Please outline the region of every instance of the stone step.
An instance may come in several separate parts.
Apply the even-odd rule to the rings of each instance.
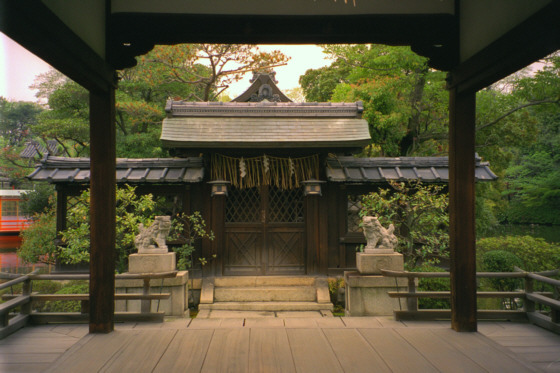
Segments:
[[[310,286],[280,286],[236,287],[219,287],[215,286],[214,291],[214,302],[313,302],[317,300],[317,288]]]
[[[216,277],[213,284],[217,287],[234,287],[267,286],[315,286],[315,277],[301,276],[297,276],[293,277],[289,276],[232,276],[228,277]]]
[[[280,312],[283,311],[332,311],[334,306],[330,303],[304,302],[219,302],[211,304],[199,304],[199,310],[219,310],[242,311],[276,311]]]

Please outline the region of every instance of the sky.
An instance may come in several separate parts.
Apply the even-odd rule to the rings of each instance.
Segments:
[[[0,32],[0,95],[12,101],[37,101],[35,95],[36,91],[29,88],[36,76],[51,69],[49,65]],[[331,64],[330,61],[324,59],[324,55],[320,47],[313,45],[262,45],[258,47],[263,51],[278,49],[291,58],[287,65],[275,68],[279,88],[283,91],[299,86],[299,77],[304,74],[307,69],[314,69]],[[247,74],[244,79],[230,86],[227,93],[231,98],[235,98],[246,90],[250,85],[249,80],[252,74]]]

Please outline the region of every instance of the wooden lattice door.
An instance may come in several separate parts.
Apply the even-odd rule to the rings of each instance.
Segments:
[[[284,190],[274,187],[261,187],[259,188],[238,189],[232,188],[227,199],[226,212],[224,275],[272,275],[305,274],[305,254],[303,193],[300,189]]]

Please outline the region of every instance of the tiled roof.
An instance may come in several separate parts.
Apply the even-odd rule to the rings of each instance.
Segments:
[[[367,122],[361,119],[332,118],[313,119],[309,118],[223,118],[185,118],[165,118],[163,124],[161,138],[163,145],[170,147],[212,148],[240,148],[249,147],[253,148],[328,147],[361,147],[367,145],[370,141],[370,137]]]
[[[25,158],[41,157],[47,153],[47,148],[36,141],[29,141],[24,149],[19,153],[20,157]],[[47,140],[48,154],[56,155],[58,152],[57,144],[56,140]]]
[[[351,103],[303,103],[281,102],[190,102],[169,100],[166,109],[168,116],[163,121],[161,139],[164,146],[183,148],[292,148],[311,147],[352,148],[365,146],[371,141],[367,121],[361,118],[363,107],[361,102]]]
[[[180,159],[168,158],[129,159],[121,158],[117,159],[116,169],[116,183],[194,183],[202,181],[204,173],[202,158],[193,157]],[[90,179],[90,158],[72,158],[48,156],[43,159],[32,174],[27,177],[33,181],[47,181],[53,183],[88,183]]]
[[[378,158],[363,158],[345,157],[332,157],[327,160],[327,180],[335,182],[358,183],[382,183],[390,180],[397,181],[403,181],[418,180],[424,182],[449,182],[449,166],[448,157],[422,157]],[[475,177],[477,181],[492,181],[497,179],[497,176],[491,171],[487,162],[481,162],[480,158],[476,157]]]

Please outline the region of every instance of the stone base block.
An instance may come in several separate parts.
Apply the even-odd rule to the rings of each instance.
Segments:
[[[345,316],[392,316],[395,310],[407,310],[406,302],[397,298],[390,298],[387,293],[390,291],[407,291],[407,280],[403,277],[398,279],[381,276],[363,276],[357,272],[345,272],[346,295],[345,304]]]
[[[172,278],[158,279],[154,279],[150,280],[150,292],[158,294],[161,293],[171,293],[171,298],[160,301],[156,300],[151,301],[151,312],[164,311],[166,316],[175,316],[182,317],[188,315],[189,275],[188,271],[179,271],[176,277]],[[118,279],[115,284],[117,293],[129,293],[142,294],[144,285],[142,279]],[[117,300],[115,303],[115,311],[120,312],[140,312],[141,308],[141,300]]]
[[[148,273],[167,272],[176,270],[176,252],[169,252],[164,254],[131,254],[129,257],[129,273]]]
[[[404,264],[403,255],[399,253],[382,254],[358,253],[356,255],[356,264],[358,272],[363,275],[381,275],[381,269],[401,271],[404,269]]]

